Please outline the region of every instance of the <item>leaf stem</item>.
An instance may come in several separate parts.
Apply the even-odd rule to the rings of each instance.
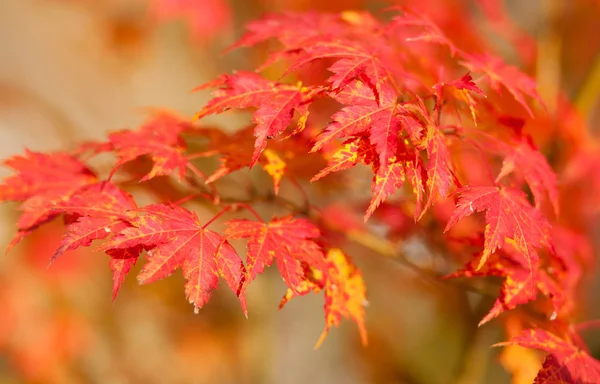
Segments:
[[[202,227],[203,230],[224,214],[233,209],[233,205],[229,205],[216,214],[215,216],[205,223]]]
[[[188,169],[195,175],[203,180],[204,180],[205,184],[204,185],[213,193],[213,197],[212,199],[214,204],[217,205],[220,203],[220,198],[217,191],[215,186],[211,184],[206,183],[207,177],[204,173],[200,171],[197,167],[190,162],[188,162],[187,165]]]
[[[297,188],[301,195],[303,199],[303,211],[306,212],[310,209],[310,200],[307,193],[297,180],[296,178],[290,175],[287,175],[287,177],[293,185]]]
[[[199,192],[184,197],[174,202],[171,202],[171,204],[176,205],[180,205],[197,197],[203,197],[212,202],[214,201],[214,197],[208,194],[208,193]]]
[[[232,208],[236,207],[240,207],[244,208],[254,215],[258,220],[264,223],[265,222],[257,212],[247,203],[233,203],[232,206]]]
[[[200,158],[208,157],[216,155],[220,153],[220,151],[216,150],[209,150],[211,151],[206,151],[194,153],[191,154],[186,156],[187,161],[188,160],[192,160]]]

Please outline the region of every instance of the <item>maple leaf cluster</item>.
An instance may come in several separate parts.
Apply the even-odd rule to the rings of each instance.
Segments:
[[[302,190],[310,185],[329,185],[339,172],[361,167],[372,175],[370,197],[364,212],[364,221],[374,218],[392,227],[407,217],[418,223],[424,221],[447,236],[441,245],[450,260],[467,264],[445,278],[499,277],[502,281],[499,295],[481,325],[509,310],[523,309],[524,319],[536,319],[535,326],[510,342],[550,353],[536,382],[587,382],[598,377],[598,362],[582,351],[572,327],[581,277],[590,260],[586,237],[561,219],[561,202],[556,174],[527,129],[547,120],[545,107],[532,78],[489,52],[467,50],[470,44],[451,38],[426,15],[395,8],[391,21],[385,24],[367,12],[271,14],[248,25],[248,32],[231,48],[251,47],[275,39],[279,46],[256,72],[243,71],[223,75],[198,89],[214,88],[212,98],[196,115],[193,122],[168,114],[157,114],[137,130],[111,133],[105,142],[84,144],[73,152],[39,153],[30,151],[5,161],[17,173],[7,178],[0,188],[0,199],[22,202],[14,245],[38,227],[62,214],[66,232],[54,258],[67,251],[105,239],[98,248],[108,253],[114,277],[113,297],[144,251],[147,258],[138,276],[139,283],[152,283],[182,269],[186,296],[196,311],[208,302],[220,276],[238,299],[247,314],[245,295],[249,284],[274,261],[288,289],[280,306],[293,297],[324,291],[326,324],[324,334],[346,316],[358,324],[364,343],[366,290],[362,275],[344,249],[344,242],[366,238],[369,226],[359,221],[341,224],[308,202],[300,208],[279,195],[284,180]],[[145,175],[132,175],[139,181],[168,180],[174,174],[193,202],[203,201],[218,211],[213,219],[201,223],[197,212],[183,207],[183,202],[138,205],[117,177],[128,173],[127,165],[142,158],[151,162]],[[273,193],[263,199],[293,212],[264,221],[251,205],[259,202],[220,195],[218,182],[226,176],[259,165],[273,180]],[[198,126],[195,121],[233,109],[252,110],[252,125],[234,133]],[[101,179],[88,163],[91,156],[111,152],[117,159],[108,176]],[[235,218],[222,223],[223,230],[210,229],[222,215],[246,209],[254,218]],[[209,176],[199,169],[205,158],[218,157],[218,168]],[[419,225],[402,225],[395,235],[408,236]],[[234,246],[240,239],[247,243],[246,257],[240,257]],[[274,63],[284,63],[285,72],[275,74]]]

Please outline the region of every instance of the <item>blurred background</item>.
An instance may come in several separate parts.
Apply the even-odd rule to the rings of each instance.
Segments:
[[[512,379],[500,363],[500,350],[488,348],[505,337],[497,326],[475,327],[482,314],[477,311],[476,297],[424,286],[408,271],[390,261],[370,257],[365,249],[353,253],[370,290],[367,323],[370,340],[368,348],[362,348],[354,323],[347,321],[332,331],[318,352],[312,350],[323,328],[322,296],[314,295],[294,300],[278,313],[277,306],[285,289],[280,278],[268,273],[256,280],[249,293],[249,319],[245,319],[234,296],[222,286],[197,316],[183,296],[183,280],[180,274],[147,286],[138,286],[133,275],[128,278],[114,305],[110,299],[111,279],[105,256],[84,250],[63,255],[48,271],[46,266],[60,239],[61,226],[57,223],[45,226],[0,260],[0,383],[332,383],[508,383]],[[407,4],[423,10],[442,26],[456,12],[463,13],[494,42],[510,61],[513,50],[533,45],[535,54],[522,66],[539,81],[540,90],[552,110],[562,88],[592,131],[600,128],[598,89],[600,84],[600,3],[593,0],[530,0],[526,1],[454,0],[386,1],[344,0],[0,0],[0,159],[20,153],[26,148],[42,151],[67,148],[77,141],[103,137],[107,131],[136,127],[145,119],[144,107],[168,108],[190,117],[208,101],[208,93],[191,93],[192,89],[226,71],[253,67],[264,58],[264,52],[242,50],[223,56],[220,52],[242,34],[245,23],[270,11],[315,9],[327,11],[354,9],[380,10],[391,4]],[[5,247],[13,234],[16,217],[13,204],[1,206],[0,238]],[[600,317],[597,281],[587,284],[590,318]],[[222,126],[231,130],[240,126],[239,116],[226,116]],[[600,354],[600,336],[587,335],[593,353]],[[535,375],[535,371],[522,373],[523,382]],[[10,174],[2,168],[1,177]]]

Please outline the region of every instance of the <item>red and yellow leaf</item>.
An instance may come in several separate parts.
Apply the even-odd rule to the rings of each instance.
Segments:
[[[456,208],[445,229],[446,232],[462,218],[480,211],[486,211],[485,243],[483,252],[478,269],[486,262],[489,256],[504,245],[506,239],[514,239],[514,245],[522,257],[531,275],[536,270],[539,258],[535,248],[551,247],[549,235],[550,225],[544,216],[529,204],[523,192],[518,190],[505,187],[489,186],[463,186],[458,191],[458,200]]]
[[[240,71],[233,75],[223,75],[215,81],[200,87],[199,89],[210,87],[222,87],[213,92],[213,98],[196,116],[197,120],[209,115],[218,114],[233,108],[242,109],[252,107],[258,108],[254,114],[254,121],[256,125],[254,132],[256,138],[252,160],[250,166],[254,165],[267,144],[267,139],[275,138],[285,131],[293,119],[294,111],[298,111],[301,115],[305,113],[306,105],[312,98],[311,89],[304,87],[300,84],[296,85],[289,85],[270,81],[265,79],[260,75],[253,72]]]
[[[304,273],[300,262],[304,262],[318,269],[322,265],[324,258],[321,247],[313,241],[321,235],[319,229],[307,219],[297,219],[291,216],[280,218],[274,218],[268,223],[258,222],[242,219],[227,221],[224,234],[227,239],[247,239],[246,277],[241,292],[244,292],[248,284],[264,271],[265,267],[270,266],[276,259],[278,268],[284,281],[294,291],[304,279]]]
[[[300,296],[313,292],[317,293],[323,290],[325,301],[325,328],[314,348],[318,348],[323,342],[332,326],[339,326],[343,318],[350,318],[358,325],[361,340],[363,345],[367,345],[367,334],[365,324],[365,313],[364,308],[367,304],[365,285],[361,273],[344,252],[337,248],[332,248],[327,253],[323,271],[315,268],[305,268],[305,278],[293,289],[289,287],[280,304],[280,309],[293,297]]]
[[[600,382],[600,362],[592,357],[588,352],[566,340],[554,334],[541,329],[527,329],[520,335],[507,342],[496,344],[496,346],[519,345],[528,348],[537,349],[549,353],[544,363],[535,380],[534,384],[593,383]]]
[[[138,276],[138,281],[143,284],[153,282],[171,275],[177,269],[181,267],[186,280],[185,289],[186,297],[195,307],[195,313],[208,302],[220,276],[224,279],[232,291],[238,294],[245,270],[241,260],[233,248],[221,235],[202,226],[195,213],[178,206],[155,204],[141,208],[137,217],[131,221],[132,227],[125,228],[102,247],[111,255],[118,250],[130,251],[141,248],[146,249],[148,260]],[[239,296],[244,312],[246,312],[245,301],[242,291]],[[117,265],[123,270],[128,266]]]

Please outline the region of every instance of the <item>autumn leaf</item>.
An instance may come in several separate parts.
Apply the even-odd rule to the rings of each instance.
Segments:
[[[139,258],[139,256],[143,250],[143,246],[137,246],[129,249],[118,249],[108,250],[107,254],[111,257],[109,265],[113,275],[113,279],[112,300],[115,300],[122,285],[127,275],[136,263]]]
[[[486,211],[486,221],[484,250],[477,269],[481,268],[491,254],[503,246],[507,238],[514,240],[514,244],[524,260],[531,274],[536,270],[538,259],[536,248],[551,247],[549,236],[550,225],[543,215],[529,204],[523,192],[506,187],[488,186],[464,186],[457,191],[458,199],[456,208],[445,229],[446,232],[462,218],[480,211]]]
[[[503,251],[493,254],[481,268],[477,269],[481,256],[470,262],[462,269],[444,278],[484,276],[496,276],[504,278],[500,290],[499,295],[489,312],[478,324],[480,326],[499,316],[503,312],[514,309],[519,305],[527,303],[536,299],[538,290],[553,302],[555,314],[560,312],[565,304],[563,292],[550,276],[544,270],[537,270],[532,274],[528,268],[520,263],[518,259],[519,255],[513,247],[506,247]]]
[[[373,195],[364,217],[365,223],[371,215],[372,215],[379,205],[385,201],[389,195],[390,195],[403,185],[406,180],[406,173],[407,169],[403,161],[392,158],[387,167],[379,167],[373,179],[372,188]]]
[[[156,115],[135,131],[126,130],[109,134],[109,141],[119,159],[111,172],[111,176],[124,164],[141,156],[150,156],[154,162],[153,169],[140,180],[144,181],[159,176],[168,175],[178,169],[179,178],[183,180],[188,162],[183,153],[186,147],[180,137],[181,132],[191,127],[191,124],[175,116],[163,113]]]
[[[443,90],[453,89],[452,95],[457,99],[463,101],[468,107],[475,125],[477,125],[477,115],[476,111],[477,103],[472,94],[479,94],[484,97],[486,97],[484,93],[474,82],[470,73],[468,73],[459,79],[446,82],[439,82],[433,86],[434,92],[436,96],[436,107],[440,112],[443,101],[447,99]]]
[[[367,302],[365,285],[360,271],[352,263],[348,256],[337,248],[332,248],[327,252],[325,264],[325,273],[313,267],[304,273],[306,277],[293,289],[289,287],[280,304],[280,310],[292,297],[304,295],[311,292],[319,293],[323,289],[325,301],[325,328],[314,348],[318,348],[323,342],[332,326],[339,326],[343,318],[350,318],[358,325],[362,344],[367,345],[367,334],[365,326],[365,313],[364,308]]]
[[[431,126],[429,129],[434,130],[433,137],[427,143],[426,148],[428,155],[428,159],[426,167],[427,175],[426,183],[429,196],[420,217],[432,206],[436,195],[444,200],[449,194],[450,188],[457,184],[457,179],[453,171],[453,165],[451,153],[445,138],[441,132],[435,127]]]
[[[462,53],[464,60],[460,63],[471,72],[482,72],[486,74],[489,80],[490,87],[495,91],[500,93],[502,85],[524,109],[533,117],[534,115],[525,98],[526,95],[535,100],[543,106],[544,103],[537,91],[535,81],[515,67],[504,63],[503,59],[487,54],[470,54]]]
[[[557,215],[559,212],[559,195],[556,175],[550,166],[548,161],[535,145],[529,135],[523,135],[518,139],[509,144],[500,143],[500,148],[506,155],[502,164],[502,168],[496,179],[497,182],[511,173],[516,173],[520,175],[525,179],[535,198],[536,208],[540,208],[542,200],[547,195]]]
[[[288,48],[299,46],[304,41],[317,36],[328,35],[335,35],[346,32],[349,25],[339,14],[332,14],[313,11],[306,12],[293,12],[271,13],[264,16],[258,20],[250,22],[246,25],[247,32],[233,45],[227,50],[231,50],[243,47],[249,47],[271,39],[276,39],[283,45]]]
[[[365,326],[365,313],[364,308],[367,302],[365,285],[361,273],[350,261],[348,257],[339,249],[335,248],[328,251],[327,256],[327,278],[324,290],[325,292],[325,313],[326,323],[325,328],[316,346],[317,349],[324,340],[332,326],[339,326],[343,317],[353,319],[359,328],[360,335],[363,345],[367,345],[367,334]]]
[[[392,21],[388,24],[387,28],[393,33],[395,28],[404,27],[416,27],[422,30],[422,33],[418,35],[406,38],[405,41],[412,42],[419,42],[419,41],[439,44],[448,47],[453,57],[458,52],[458,48],[454,44],[443,32],[436,24],[425,15],[421,13],[414,12],[404,7],[394,7],[390,9],[401,10],[402,14],[393,17]]]
[[[288,57],[292,59],[292,63],[284,74],[290,73],[318,60],[331,59],[337,60],[327,69],[334,74],[328,78],[328,82],[331,86],[331,90],[337,91],[342,89],[353,80],[361,79],[372,89],[376,89],[387,78],[386,68],[378,57],[385,57],[385,45],[372,44],[355,39],[345,39],[338,37],[331,38],[324,36],[319,36],[313,39],[303,41],[300,47],[293,48],[274,57]],[[378,98],[377,91],[375,97]]]
[[[258,222],[242,219],[231,220],[225,223],[224,236],[228,239],[247,239],[246,277],[241,292],[243,293],[249,283],[255,279],[257,275],[263,273],[265,267],[270,266],[275,259],[279,270],[284,282],[294,291],[304,279],[304,275],[301,262],[304,262],[319,269],[323,262],[324,257],[321,248],[314,240],[320,236],[320,231],[316,226],[306,219],[297,219],[291,216],[280,218],[274,218],[268,223]]]
[[[590,356],[588,352],[566,340],[561,338],[554,334],[541,329],[528,329],[510,341],[496,344],[493,346],[498,346],[519,345],[523,347],[537,349],[549,353],[544,363],[535,380],[534,384],[548,384],[579,383],[583,384],[600,382],[600,361],[597,360]]]
[[[376,160],[376,154],[374,146],[363,136],[354,139],[350,139],[343,143],[341,147],[333,154],[327,166],[311,179],[311,182],[316,181],[332,172],[336,172],[351,168],[359,163],[370,164]]]
[[[4,165],[12,169],[18,173],[4,179],[0,187],[0,201],[13,201],[22,202],[20,208],[22,213],[17,223],[18,231],[8,248],[7,252],[36,227],[58,215],[54,208],[59,203],[70,198],[80,187],[97,182],[96,176],[85,164],[76,157],[62,152],[42,153],[26,150],[24,155],[15,156],[4,161]]]
[[[276,152],[267,148],[263,153],[264,157],[266,161],[263,167],[268,174],[272,177],[274,184],[274,189],[275,195],[279,193],[280,184],[285,172],[286,164]]]
[[[257,162],[260,155],[267,145],[267,139],[274,138],[283,133],[290,124],[296,110],[301,116],[307,113],[307,103],[311,102],[313,95],[310,88],[304,87],[300,84],[296,85],[289,85],[270,81],[265,79],[260,75],[252,72],[241,71],[233,75],[223,75],[217,80],[200,87],[198,89],[210,87],[222,87],[213,92],[213,98],[201,111],[197,113],[195,118],[200,119],[211,114],[219,114],[232,108],[242,109],[252,107],[258,108],[253,115],[256,126],[253,133],[256,137],[255,148],[250,166],[251,167]]]
[[[128,221],[132,219],[135,215],[128,211],[138,208],[130,195],[109,182],[101,182],[83,188],[67,200],[56,204],[54,209],[58,212],[75,216],[76,220],[68,224],[60,246],[51,260],[54,260],[66,251],[75,249],[84,246],[89,246],[93,240],[104,239],[113,233],[117,233],[122,229],[128,226]]]
[[[133,212],[137,207],[131,195],[121,190],[110,182],[103,182],[84,187],[74,194],[67,200],[56,205],[54,209],[58,212],[69,215],[73,219],[68,223],[59,248],[55,252],[50,262],[52,262],[66,251],[73,250],[77,248],[90,245],[92,241],[104,239],[130,226],[130,221],[136,216]],[[111,258],[110,265],[113,272],[113,300],[115,299],[126,274],[135,263],[142,248],[126,252],[116,251],[109,254]]]
[[[407,181],[411,183],[413,192],[416,197],[417,203],[415,217],[420,217],[422,201],[425,191],[425,185],[427,177],[421,160],[415,152],[405,147],[404,152],[400,152],[397,157],[392,157],[387,167],[382,167],[377,164],[373,166],[375,174],[371,186],[373,195],[370,202],[364,217],[365,222],[384,201]]]
[[[147,261],[138,276],[138,281],[143,284],[154,282],[170,275],[178,268],[182,268],[183,274],[186,280],[185,289],[186,296],[190,303],[194,304],[196,312],[208,302],[220,276],[225,280],[231,290],[237,294],[244,275],[244,268],[241,260],[231,245],[219,234],[203,227],[194,213],[184,208],[173,205],[154,204],[139,209],[139,215],[131,221],[132,227],[123,229],[119,234],[103,245],[102,249],[113,255],[113,259],[124,259],[128,257],[114,255],[117,250],[130,251],[140,248],[147,250]],[[244,312],[246,312],[245,300],[242,292],[239,296]],[[128,266],[116,265],[121,273]]]
[[[317,151],[325,144],[333,139],[368,134],[372,145],[374,145],[382,166],[386,167],[390,158],[394,156],[399,144],[398,135],[403,125],[404,116],[400,113],[406,112],[397,101],[397,95],[391,85],[384,83],[379,86],[380,92],[378,100],[372,89],[361,81],[356,81],[332,96],[337,102],[347,105],[332,116],[333,120],[318,137],[311,151]]]

